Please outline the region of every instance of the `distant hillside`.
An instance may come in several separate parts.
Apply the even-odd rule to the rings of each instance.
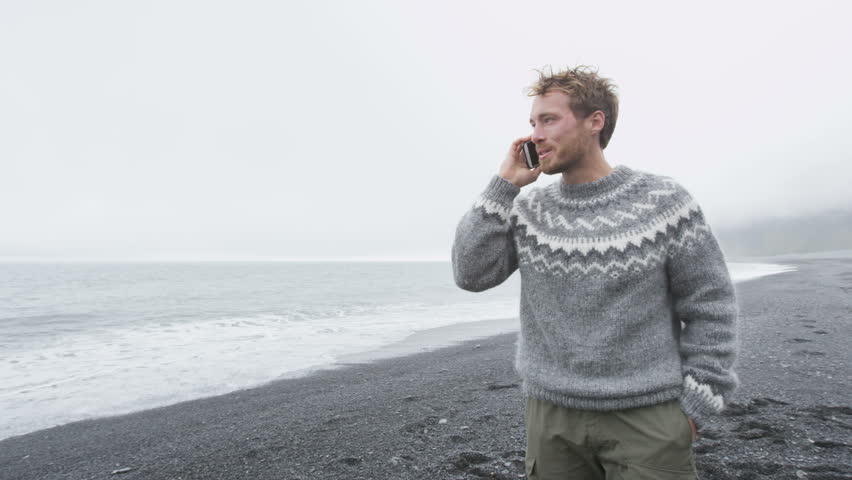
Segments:
[[[783,218],[771,218],[735,228],[713,228],[726,256],[758,256],[833,250],[852,250],[852,210],[832,210],[817,215]]]

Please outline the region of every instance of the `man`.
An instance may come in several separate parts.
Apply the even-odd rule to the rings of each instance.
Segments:
[[[527,451],[526,468],[530,479],[696,479],[692,442],[707,417],[720,412],[739,382],[733,368],[738,348],[736,296],[724,258],[699,206],[684,188],[671,179],[622,166],[610,167],[603,154],[617,123],[618,101],[611,83],[586,67],[542,74],[532,88],[531,135],[514,141],[498,173],[458,225],[452,255],[455,281],[463,290],[480,291],[496,286],[518,269],[521,275],[520,328],[515,365],[523,381],[526,404]],[[536,181],[541,174],[561,174],[561,180],[535,189],[518,199],[519,189]],[[540,166],[530,171],[523,160],[522,144],[532,140],[540,158]]]

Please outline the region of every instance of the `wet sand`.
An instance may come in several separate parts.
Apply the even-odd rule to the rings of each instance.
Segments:
[[[349,365],[230,394],[117,417],[79,422],[0,441],[0,479],[426,479],[523,478],[524,439],[523,400],[512,364],[516,336],[513,332],[418,354]],[[852,257],[834,258],[784,257],[783,263],[796,265],[800,270],[736,284],[741,311],[742,350],[738,370],[742,384],[728,410],[705,425],[694,445],[701,479],[852,479],[852,315]]]

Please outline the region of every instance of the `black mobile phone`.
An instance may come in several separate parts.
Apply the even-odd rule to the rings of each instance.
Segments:
[[[523,144],[523,151],[525,159],[526,164],[529,169],[533,169],[539,165],[539,158],[536,149],[535,145],[532,141],[528,141]]]

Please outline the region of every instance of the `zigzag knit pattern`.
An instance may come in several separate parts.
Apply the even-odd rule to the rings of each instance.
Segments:
[[[698,204],[690,198],[686,191],[670,178],[653,176],[631,170],[632,175],[612,191],[591,200],[585,199],[570,200],[562,196],[560,183],[555,182],[545,188],[533,190],[529,195],[515,203],[510,215],[520,233],[516,240],[521,263],[530,265],[540,271],[560,275],[572,275],[577,278],[599,275],[606,275],[616,278],[629,272],[638,273],[656,267],[665,261],[667,252],[687,247],[694,242],[700,242],[711,232],[704,223]],[[623,166],[615,175],[627,173]]]
[[[607,176],[591,183],[572,185],[557,181],[519,196],[520,189],[496,176],[459,224],[453,248],[453,265],[457,285],[476,292],[498,285],[518,269],[521,275],[520,333],[515,367],[523,379],[525,394],[568,407],[598,410],[631,408],[679,398],[682,409],[700,426],[706,416],[720,412],[739,382],[733,368],[737,350],[737,312],[735,294],[722,253],[696,201],[674,179],[618,166]]]

